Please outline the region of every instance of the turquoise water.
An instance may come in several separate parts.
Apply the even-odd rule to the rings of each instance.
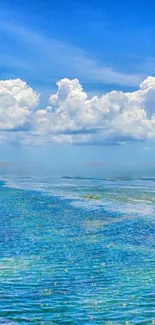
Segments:
[[[145,179],[133,180],[129,179],[105,180],[59,178],[9,177],[0,183],[0,324],[33,324],[37,325],[50,324],[91,325],[104,324],[108,325],[135,324],[155,324],[155,179]]]

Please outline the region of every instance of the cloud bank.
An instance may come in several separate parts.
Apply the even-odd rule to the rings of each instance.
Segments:
[[[98,144],[107,145],[124,144],[128,142],[155,138],[155,77],[147,77],[140,85],[138,90],[133,92],[113,91],[104,94],[100,97],[95,96],[89,99],[87,93],[83,89],[78,79],[69,80],[65,78],[56,83],[58,88],[56,93],[51,95],[49,99],[49,105],[41,109],[37,109],[39,102],[39,94],[20,79],[0,81],[0,123],[1,139],[7,139],[24,144],[36,144],[40,145],[49,142],[58,142],[56,143],[66,142],[76,144]]]
[[[31,117],[32,111],[39,103],[39,94],[36,92],[23,81],[19,79],[14,80],[10,80],[0,81],[0,130],[14,130],[21,127],[24,127]]]

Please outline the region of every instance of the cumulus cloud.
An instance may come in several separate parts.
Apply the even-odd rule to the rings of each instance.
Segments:
[[[38,134],[45,135],[57,142],[64,141],[72,143],[82,143],[117,144],[124,144],[129,141],[138,140],[142,140],[146,138],[155,138],[155,77],[149,77],[141,83],[138,91],[132,92],[112,91],[105,94],[101,98],[94,96],[90,100],[80,84],[78,79],[68,80],[70,79],[63,79],[57,83],[58,91],[54,94],[50,96],[49,101],[50,106],[45,109],[38,110],[36,113],[36,131]]]
[[[55,142],[57,143],[66,142],[74,144],[101,144],[106,145],[125,144],[130,141],[134,141],[155,138],[155,77],[149,77],[141,83],[139,89],[133,92],[113,91],[104,94],[101,97],[95,96],[89,99],[78,79],[70,80],[66,78],[57,82],[58,89],[56,93],[51,95],[49,99],[49,104],[46,108],[40,109],[35,109],[39,103],[39,94],[30,87],[23,81],[19,79],[13,80],[0,81],[0,127],[2,138],[6,139],[9,135],[6,131],[10,131],[9,136],[10,141],[24,145],[30,145],[35,144],[40,145],[49,142]]]
[[[25,124],[29,122],[29,119],[31,114],[34,107],[38,105],[39,101],[39,94],[36,92],[23,81],[19,79],[14,79],[16,80],[4,80],[6,81],[1,80],[0,83],[0,130],[13,130],[18,128],[22,128]]]

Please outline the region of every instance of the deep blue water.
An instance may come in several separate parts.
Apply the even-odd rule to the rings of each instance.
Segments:
[[[0,183],[0,324],[28,324],[41,325],[45,324],[91,325],[104,324],[108,325],[155,324],[155,179],[127,180],[71,179],[67,178],[61,179],[26,177],[9,177]]]

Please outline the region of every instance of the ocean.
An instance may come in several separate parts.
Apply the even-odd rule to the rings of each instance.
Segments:
[[[55,324],[78,325],[127,325],[131,324],[148,325],[155,324],[155,178],[132,179],[128,178],[104,179],[75,178],[65,177],[59,178],[43,177],[11,176],[1,177],[0,186],[0,324],[14,325],[18,324],[47,325]]]

